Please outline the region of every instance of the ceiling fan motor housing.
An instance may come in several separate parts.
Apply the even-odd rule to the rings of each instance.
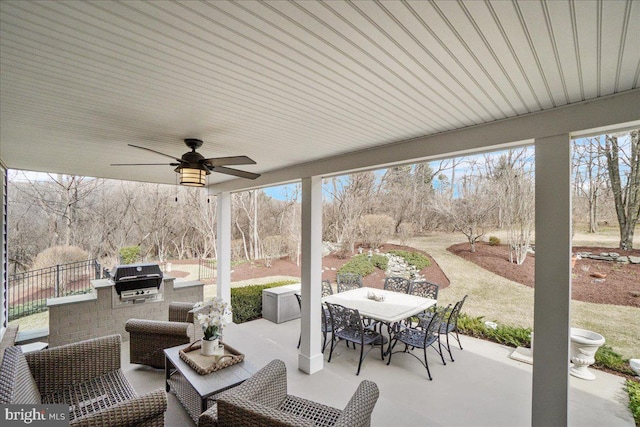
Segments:
[[[177,172],[184,168],[195,169],[199,169],[205,171],[208,176],[211,173],[204,163],[205,157],[197,152],[195,150],[195,146],[191,148],[195,151],[188,152],[181,156],[182,163],[174,169]],[[201,145],[203,141],[196,140],[185,140],[185,144],[188,141],[199,141]]]

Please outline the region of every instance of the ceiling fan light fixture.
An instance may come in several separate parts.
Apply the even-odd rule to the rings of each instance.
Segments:
[[[184,168],[180,168],[179,174],[180,174],[180,185],[200,187],[205,186],[206,182],[207,171],[197,168],[182,167]]]
[[[211,172],[215,172],[242,178],[251,179],[259,178],[260,174],[245,171],[227,167],[227,165],[233,165],[256,164],[256,162],[245,155],[237,156],[206,158],[195,150],[202,145],[202,140],[190,138],[183,141],[192,150],[189,152],[185,153],[179,158],[150,148],[129,144],[128,145],[132,147],[149,151],[162,156],[170,158],[176,162],[168,163],[119,163],[111,164],[111,166],[169,165],[177,167],[173,170],[180,175],[180,185],[202,187],[206,185],[206,176],[211,174]]]

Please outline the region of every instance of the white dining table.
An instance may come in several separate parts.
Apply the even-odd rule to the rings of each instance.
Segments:
[[[389,338],[387,349],[384,354],[387,355],[391,350],[392,338],[392,331],[400,321],[409,318],[422,312],[437,303],[437,300],[398,292],[366,287],[362,287],[347,291],[330,295],[321,300],[331,304],[338,304],[351,309],[357,309],[361,317],[372,319],[386,325]],[[370,293],[376,296],[383,296],[384,298],[379,301],[369,298]],[[388,340],[383,336],[385,342]]]
[[[398,292],[366,287],[362,287],[339,293],[333,294],[323,298],[322,301],[332,304],[338,304],[353,309],[357,309],[361,316],[382,322],[388,325],[393,324],[422,312],[437,303],[437,300]],[[385,300],[381,301],[372,300],[368,298],[370,292],[378,296],[383,295]]]

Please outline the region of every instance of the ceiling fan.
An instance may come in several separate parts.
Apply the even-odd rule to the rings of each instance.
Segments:
[[[161,163],[111,164],[111,166],[163,165],[176,166],[174,171],[180,174],[180,184],[190,186],[204,186],[206,176],[213,172],[221,173],[249,179],[256,179],[261,175],[253,173],[226,167],[228,165],[235,165],[256,164],[256,162],[247,156],[234,156],[228,157],[206,158],[195,150],[203,145],[203,141],[198,139],[188,138],[183,141],[192,151],[185,153],[179,158],[148,148],[131,144],[127,144],[132,147],[141,149],[165,156],[177,161],[170,163]]]

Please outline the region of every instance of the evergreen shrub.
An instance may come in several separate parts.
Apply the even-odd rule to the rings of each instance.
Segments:
[[[122,247],[118,252],[121,264],[133,264],[137,262],[140,258],[141,248],[137,245],[133,246]]]

